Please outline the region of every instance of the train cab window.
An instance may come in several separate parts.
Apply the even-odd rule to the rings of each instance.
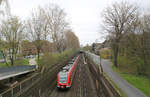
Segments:
[[[70,67],[71,66],[69,66],[63,67],[63,70],[69,71]]]
[[[67,82],[67,78],[68,74],[66,71],[62,71],[61,73],[60,71],[59,78],[59,82],[62,83],[66,83]]]
[[[74,62],[73,61],[69,61],[68,64],[73,64]]]
[[[68,64],[69,68],[70,67],[74,64]]]

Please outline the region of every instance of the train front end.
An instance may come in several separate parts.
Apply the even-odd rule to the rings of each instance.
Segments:
[[[68,72],[64,71],[62,71],[58,73],[57,78],[57,88],[66,89],[64,88],[69,88],[70,86],[68,83]]]

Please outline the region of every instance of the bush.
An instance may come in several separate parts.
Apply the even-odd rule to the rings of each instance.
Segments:
[[[131,57],[127,56],[129,57],[123,56],[118,56],[118,62],[119,66],[118,66],[120,70],[124,72],[129,73],[135,74],[142,75],[150,76],[150,62],[146,62],[149,64],[145,65],[147,64],[144,64],[144,62],[141,58],[135,57]]]
[[[52,64],[55,64],[60,63],[60,62],[65,60],[72,56],[75,52],[76,51],[69,50],[67,51],[65,51],[61,53],[48,53],[44,54],[42,58],[41,58],[39,62],[40,66],[40,67],[44,67],[48,68],[52,66]]]
[[[137,63],[136,61],[137,65],[137,73],[140,75],[144,75],[145,70],[143,64],[144,66],[144,61],[139,58],[137,58]]]
[[[143,75],[150,76],[150,62],[148,60],[145,64],[144,61],[142,59],[138,58],[137,61],[137,71],[139,75]],[[146,65],[146,63],[147,63],[147,64]]]
[[[137,73],[136,70],[137,70],[136,63],[134,62],[136,62],[134,58],[132,58],[124,56],[118,56],[118,67],[122,72],[136,74]]]
[[[103,49],[105,48],[101,49],[99,52],[99,56],[100,54],[102,58],[107,59],[111,59],[112,58],[112,54],[110,49],[105,49],[107,48]]]

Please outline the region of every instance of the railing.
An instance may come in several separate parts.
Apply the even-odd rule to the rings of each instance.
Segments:
[[[0,68],[0,72],[1,76],[0,74],[0,80],[2,80],[17,76],[23,74],[37,70],[36,69],[36,65],[28,66],[29,65],[26,65],[22,66],[13,66],[4,68]]]
[[[73,55],[67,59],[63,61],[62,60],[60,64],[54,64],[49,67],[47,68],[49,69],[44,69],[43,68],[44,72],[40,72],[33,76],[23,81],[17,85],[8,90],[1,94],[0,93],[0,97],[48,97],[48,94],[52,91],[46,91],[49,90],[53,90],[55,87],[55,82],[57,74],[64,65],[71,59],[76,55]]]
[[[0,94],[0,97],[14,97],[25,90],[29,88],[29,85],[31,85],[35,83],[37,80],[38,82],[39,75],[41,74],[37,73],[32,76],[25,80],[24,80],[13,87],[4,92]]]

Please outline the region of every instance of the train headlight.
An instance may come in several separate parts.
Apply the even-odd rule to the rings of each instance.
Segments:
[[[69,85],[69,83],[66,84]]]

